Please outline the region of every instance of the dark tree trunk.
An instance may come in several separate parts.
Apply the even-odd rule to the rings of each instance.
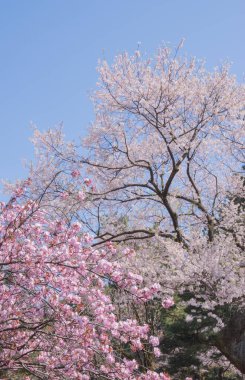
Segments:
[[[227,357],[230,362],[238,369],[240,370],[242,374],[245,374],[245,309],[243,311],[233,315],[228,324],[220,332],[217,337],[215,344],[217,348],[221,351],[223,355]]]

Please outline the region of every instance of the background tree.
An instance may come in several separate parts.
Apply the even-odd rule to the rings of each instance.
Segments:
[[[217,335],[216,346],[244,373],[244,313],[240,311],[244,306],[244,278],[242,264],[244,253],[244,214],[238,214],[236,202],[229,202],[228,198],[243,197],[244,189],[240,175],[241,165],[244,160],[244,86],[237,83],[234,77],[229,74],[227,65],[208,73],[202,63],[177,57],[177,52],[164,48],[159,50],[154,61],[142,58],[138,50],[132,58],[125,54],[118,56],[111,68],[105,61],[99,66],[100,80],[99,87],[94,96],[96,119],[85,144],[90,153],[84,161],[90,167],[90,171],[98,180],[97,192],[93,192],[94,201],[98,199],[100,227],[98,231],[99,243],[109,240],[119,242],[131,240],[139,245],[142,240],[155,237],[161,241],[159,255],[151,243],[147,242],[151,258],[147,263],[147,270],[152,264],[153,256],[160,256],[158,263],[171,272],[168,277],[161,268],[162,284],[171,276],[172,289],[176,289],[182,282],[194,291],[194,298],[189,303],[201,305],[204,315],[207,309],[217,321]],[[219,315],[218,306],[227,303],[238,308],[228,322]],[[103,223],[104,214],[103,208],[110,211],[110,219]],[[108,223],[114,212],[116,222]],[[127,218],[127,229],[123,222]]]

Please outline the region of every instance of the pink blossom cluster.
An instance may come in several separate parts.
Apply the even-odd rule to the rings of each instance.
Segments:
[[[19,199],[13,198],[8,204],[1,203],[0,216],[0,290],[1,294],[0,315],[0,338],[1,342],[0,361],[1,368],[10,371],[25,369],[27,373],[45,376],[52,380],[57,378],[88,380],[101,374],[109,379],[165,380],[169,379],[166,375],[148,371],[140,374],[136,360],[127,360],[123,355],[123,345],[129,344],[133,351],[145,350],[145,343],[156,356],[160,356],[158,337],[148,336],[149,330],[147,325],[139,325],[137,321],[130,319],[118,320],[108,291],[110,284],[130,293],[140,302],[144,302],[154,296],[159,290],[158,284],[154,284],[149,288],[141,288],[142,278],[122,268],[116,260],[116,249],[111,243],[103,249],[95,249],[90,246],[91,238],[86,234],[82,233],[80,224],[76,222],[68,226],[62,221],[53,219],[49,213],[38,208],[38,204],[34,202],[21,203]],[[120,345],[120,355],[117,349]]]
[[[166,298],[166,299],[162,301],[162,306],[166,309],[172,308],[171,307],[175,304],[173,299],[171,298]]]

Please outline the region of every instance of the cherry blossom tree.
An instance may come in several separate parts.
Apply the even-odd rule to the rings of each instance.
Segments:
[[[108,241],[121,242],[130,241],[138,246],[145,245],[147,253],[133,262],[145,279],[157,278],[163,286],[163,291],[170,287],[175,291],[190,290],[194,296],[188,303],[201,306],[205,316],[206,311],[217,320],[215,345],[239,369],[244,372],[245,340],[244,297],[245,293],[244,274],[244,213],[232,199],[244,196],[244,184],[241,175],[241,168],[244,161],[244,120],[245,90],[229,72],[228,67],[224,66],[211,72],[205,70],[204,64],[193,59],[178,58],[178,51],[172,53],[167,47],[159,50],[154,60],[142,59],[138,50],[132,58],[126,54],[119,55],[111,67],[104,61],[99,65],[100,81],[94,97],[96,119],[84,144],[90,153],[82,160],[90,167],[89,172],[98,179],[97,191],[90,192],[98,206],[98,218],[100,225],[98,232],[98,244]],[[218,313],[219,306],[227,304],[237,311],[229,321],[224,321]],[[159,243],[149,243],[150,239]]]
[[[244,298],[245,293],[244,274],[244,209],[239,206],[237,199],[244,199],[244,185],[241,169],[244,162],[244,129],[245,89],[229,72],[229,67],[225,65],[208,73],[203,62],[193,59],[181,58],[178,49],[174,51],[164,47],[159,49],[154,60],[142,57],[138,50],[132,57],[125,53],[117,56],[113,66],[104,61],[99,64],[100,79],[94,96],[95,120],[80,152],[80,146],[70,143],[66,143],[60,129],[42,133],[35,131],[33,140],[37,153],[37,163],[31,169],[32,183],[26,197],[57,218],[65,220],[67,225],[78,222],[96,238],[91,244],[94,249],[107,249],[108,244],[116,248],[122,258],[120,264],[125,273],[133,272],[142,277],[143,285],[148,288],[155,282],[160,284],[158,295],[164,307],[173,305],[175,295],[191,295],[185,303],[189,307],[202,309],[201,316],[189,315],[189,321],[208,318],[216,322],[211,325],[213,335],[212,346],[216,348],[244,374],[245,339]],[[157,302],[142,308],[128,293],[120,291],[120,302],[114,302],[115,314],[134,317],[141,321],[148,322],[148,316],[153,313],[155,320],[151,327],[155,332],[158,324]],[[136,252],[133,260],[124,255],[127,244],[129,252]],[[229,307],[229,319],[221,310]]]
[[[1,202],[0,215],[0,288],[1,294],[0,317],[0,377],[13,378],[15,373],[21,373],[24,379],[78,379],[82,380],[97,379],[168,380],[168,375],[158,374],[150,369],[140,367],[136,361],[128,359],[127,350],[146,352],[153,355],[157,354],[158,338],[149,335],[149,327],[145,324],[139,325],[135,319],[118,319],[108,291],[109,286],[117,288],[135,298],[139,304],[145,303],[158,293],[159,284],[152,284],[147,288],[142,286],[142,277],[125,270],[119,263],[118,252],[112,244],[108,244],[102,249],[95,249],[91,247],[92,237],[82,231],[81,226],[78,222],[68,224],[52,215],[36,201],[25,201],[26,194],[30,191],[31,178],[15,188],[15,193],[7,204]],[[123,252],[128,256],[130,251]]]
[[[132,58],[126,54],[118,56],[112,68],[104,61],[99,68],[100,78],[99,87],[94,96],[96,120],[86,140],[86,145],[90,152],[87,161],[100,180],[97,193],[103,196],[104,203],[120,205],[120,213],[126,212],[131,224],[136,220],[137,228],[147,226],[146,231],[134,231],[132,227],[130,233],[143,238],[158,234],[188,246],[191,226],[196,223],[195,231],[206,229],[209,241],[213,240],[218,210],[228,195],[235,191],[240,178],[234,175],[241,169],[241,162],[243,158],[242,143],[244,136],[244,122],[242,115],[244,104],[244,87],[236,83],[235,78],[230,75],[226,66],[212,73],[206,72],[202,64],[173,57],[168,49],[160,49],[154,62],[140,58],[138,51]],[[107,224],[105,233],[108,239],[119,240],[117,235],[120,231],[110,231]]]

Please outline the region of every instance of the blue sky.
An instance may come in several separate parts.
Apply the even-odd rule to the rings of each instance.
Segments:
[[[140,40],[142,50],[152,55],[163,41],[176,45],[183,36],[186,40],[185,50],[188,54],[206,59],[209,69],[225,60],[233,62],[232,72],[241,80],[245,71],[245,52],[244,48],[245,26],[245,0],[0,0],[0,178],[14,180],[25,175],[22,162],[25,158],[29,160],[33,157],[33,150],[29,138],[32,134],[30,126],[32,122],[43,131],[63,121],[65,135],[70,139],[75,139],[80,135],[85,135],[89,123],[93,118],[93,112],[88,93],[95,88],[97,77],[96,68],[99,57],[104,57],[111,61],[116,54],[126,50],[130,52],[135,51]]]

